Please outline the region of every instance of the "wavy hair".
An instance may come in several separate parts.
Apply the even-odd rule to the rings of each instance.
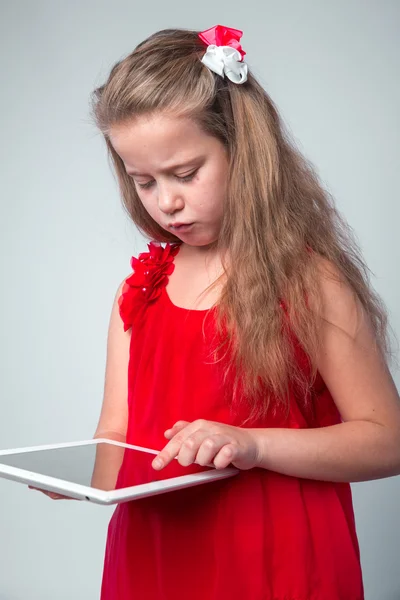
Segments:
[[[224,269],[224,282],[217,308],[217,332],[228,331],[217,348],[216,357],[224,348],[231,358],[226,373],[232,368],[235,374],[234,399],[239,387],[250,400],[252,417],[265,415],[272,397],[287,406],[290,381],[300,385],[303,397],[307,399],[316,376],[321,319],[318,308],[322,306],[319,262],[311,259],[314,255],[330,261],[334,271],[350,285],[370,319],[379,349],[387,358],[390,353],[387,312],[383,303],[370,284],[368,268],[363,259],[353,232],[335,207],[332,197],[320,182],[315,169],[296,147],[271,98],[250,72],[246,83],[238,85],[213,73],[200,62],[206,48],[195,30],[167,29],[153,34],[137,46],[134,51],[114,65],[106,82],[92,93],[92,115],[106,142],[126,210],[140,231],[149,238],[163,242],[180,241],[174,235],[161,228],[145,210],[119,156],[110,143],[109,132],[113,125],[127,123],[138,116],[164,112],[169,115],[189,117],[207,134],[218,138],[228,151],[230,171],[223,221],[217,244]],[[293,335],[308,359],[307,376],[295,356]]]

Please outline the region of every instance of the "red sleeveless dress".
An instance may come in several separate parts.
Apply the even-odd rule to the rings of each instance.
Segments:
[[[224,480],[118,505],[109,524],[100,600],[363,600],[364,594],[350,487],[347,483],[320,482],[292,477],[256,468]],[[239,425],[247,415],[233,415],[223,393],[223,380],[218,364],[210,361],[207,332],[212,333],[213,309],[205,320],[207,311],[179,308],[171,302],[166,287],[180,245],[149,243],[149,252],[132,259],[133,273],[126,281],[120,301],[120,312],[126,330],[132,327],[128,381],[129,417],[127,443],[160,449],[167,443],[162,433],[180,419],[191,421],[199,418]],[[313,390],[310,411],[292,392],[289,415],[275,412],[268,418],[246,426],[303,428],[326,426],[340,422],[340,417],[328,390],[319,375]],[[119,475],[121,485],[130,466],[123,463]]]

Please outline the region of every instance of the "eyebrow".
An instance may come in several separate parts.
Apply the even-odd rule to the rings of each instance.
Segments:
[[[163,173],[167,173],[175,170],[181,168],[185,167],[194,166],[194,163],[196,163],[204,158],[205,157],[199,156],[182,163],[176,164],[169,167],[160,171]],[[126,170],[127,175],[141,176],[146,174],[144,174],[140,173],[133,170]]]

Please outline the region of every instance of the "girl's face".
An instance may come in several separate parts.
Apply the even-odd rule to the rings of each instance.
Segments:
[[[139,197],[148,213],[162,228],[173,233],[185,243],[191,246],[207,246],[218,239],[228,178],[228,156],[222,143],[216,138],[205,134],[192,120],[185,118],[169,117],[160,114],[150,117],[140,117],[130,123],[113,126],[110,133],[110,140],[113,147],[122,160],[126,171],[132,179]]]

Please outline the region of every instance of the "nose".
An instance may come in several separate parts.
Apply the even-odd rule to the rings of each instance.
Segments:
[[[184,207],[184,200],[181,191],[172,184],[164,184],[159,184],[158,191],[158,203],[159,209],[163,212],[167,214],[172,214],[180,210]]]

